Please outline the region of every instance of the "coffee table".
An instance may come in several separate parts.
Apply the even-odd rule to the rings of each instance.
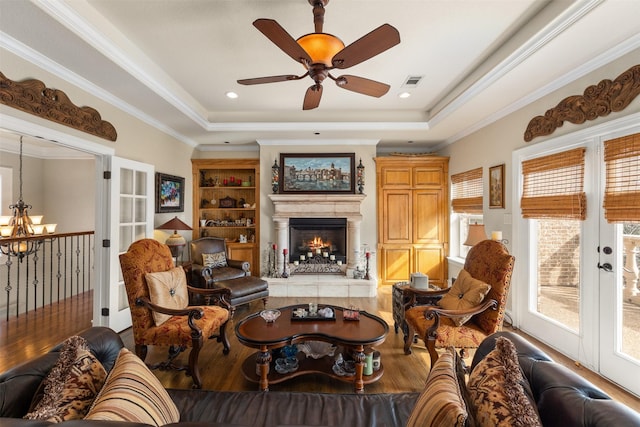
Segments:
[[[383,319],[366,312],[360,312],[359,320],[345,320],[343,316],[344,308],[330,305],[319,304],[319,308],[330,307],[334,310],[335,318],[331,320],[317,319],[292,319],[293,310],[303,305],[296,305],[280,308],[281,315],[274,323],[268,323],[257,313],[250,315],[238,323],[235,328],[236,336],[241,344],[259,350],[244,361],[242,368],[245,378],[249,381],[258,383],[260,391],[269,391],[269,384],[276,384],[298,376],[310,374],[322,374],[344,382],[353,382],[356,393],[363,393],[365,384],[373,383],[382,377],[384,370],[382,365],[370,375],[363,375],[365,362],[365,351],[371,347],[383,343],[389,331],[389,327]],[[352,352],[355,363],[355,373],[351,375],[338,375],[333,371],[334,358],[326,356],[318,359],[306,358],[301,352],[297,355],[299,366],[297,371],[279,374],[272,363],[271,350],[298,343],[304,341],[322,341],[343,347],[343,353]]]

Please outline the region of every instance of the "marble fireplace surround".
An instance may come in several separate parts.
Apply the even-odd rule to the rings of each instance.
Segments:
[[[345,297],[371,297],[376,295],[377,280],[369,280],[353,279],[353,271],[356,266],[357,252],[361,246],[361,231],[362,215],[360,210],[362,202],[366,196],[361,194],[269,194],[274,206],[274,213],[272,217],[275,229],[276,242],[279,248],[287,248],[289,240],[289,218],[345,218],[347,222],[347,261],[344,274],[304,274],[294,275],[286,279],[279,279],[267,278],[272,296]],[[282,270],[282,260],[278,259],[278,269]]]

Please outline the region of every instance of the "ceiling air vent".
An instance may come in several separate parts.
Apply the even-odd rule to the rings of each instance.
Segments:
[[[408,76],[403,85],[405,87],[416,87],[419,83],[423,77],[424,76]]]

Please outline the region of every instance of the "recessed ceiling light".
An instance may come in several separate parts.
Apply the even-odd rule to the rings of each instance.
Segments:
[[[406,99],[404,98],[408,98],[412,95],[408,92],[403,92],[398,95],[400,97],[398,98]]]
[[[238,98],[238,94],[234,92],[230,91],[225,93],[226,96],[231,99],[235,99]]]

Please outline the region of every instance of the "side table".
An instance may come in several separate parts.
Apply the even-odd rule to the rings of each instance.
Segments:
[[[410,283],[405,281],[397,282],[392,286],[392,310],[394,322],[394,330],[397,335],[399,329],[401,329],[406,339],[408,328],[405,321],[405,305],[410,301],[411,297],[406,290],[410,287]],[[418,305],[434,304],[434,296],[417,296],[416,301]]]

